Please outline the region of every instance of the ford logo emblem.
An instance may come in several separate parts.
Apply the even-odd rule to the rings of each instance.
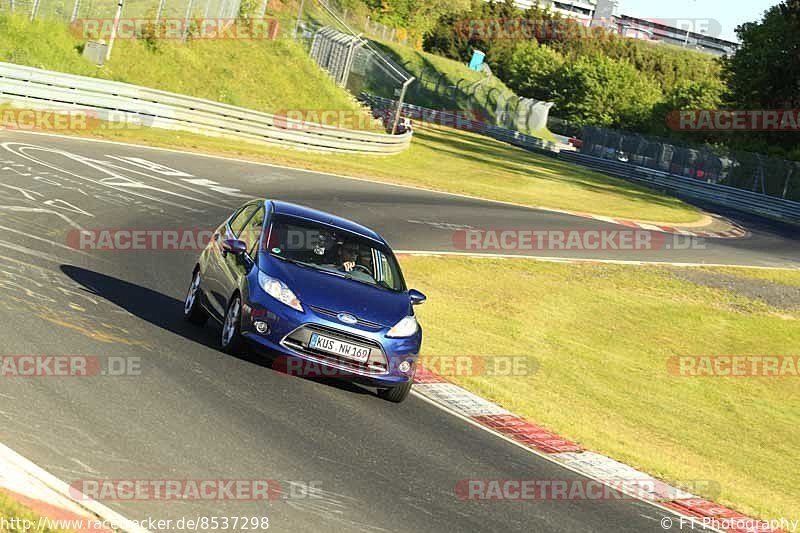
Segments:
[[[344,313],[340,313],[336,316],[341,322],[352,325],[357,323],[358,322],[357,318],[350,314]]]

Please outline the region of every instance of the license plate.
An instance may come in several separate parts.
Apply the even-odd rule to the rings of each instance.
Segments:
[[[316,334],[312,334],[309,346],[311,348],[341,356],[342,357],[360,362],[366,362],[370,354],[370,349],[347,343],[334,339]]]

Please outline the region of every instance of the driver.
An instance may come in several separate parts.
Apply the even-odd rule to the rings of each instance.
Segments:
[[[339,263],[345,272],[351,272],[356,266],[358,258],[354,245],[350,243],[344,243],[338,248],[339,258]]]

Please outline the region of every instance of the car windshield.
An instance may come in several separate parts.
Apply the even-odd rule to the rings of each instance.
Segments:
[[[389,249],[371,240],[352,233],[317,222],[285,215],[276,215],[265,235],[264,250],[274,257],[359,282],[385,289],[400,292],[406,289],[397,261]]]

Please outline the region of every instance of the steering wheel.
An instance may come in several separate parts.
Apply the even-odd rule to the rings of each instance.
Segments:
[[[367,267],[363,265],[357,264],[355,264],[352,270],[360,269],[366,274],[372,277],[372,271]]]

